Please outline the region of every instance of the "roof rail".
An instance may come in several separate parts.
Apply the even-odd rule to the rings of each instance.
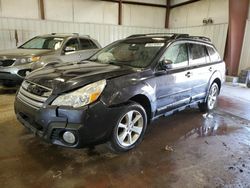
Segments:
[[[190,38],[202,40],[206,41],[211,42],[211,39],[207,37],[201,36],[190,36]]]
[[[155,35],[164,36],[165,35],[171,37],[176,34],[174,33],[149,33],[145,34],[136,34],[128,36],[127,38],[139,37],[144,36],[157,36]]]
[[[128,36],[127,38],[139,37],[144,36],[158,36],[156,35],[163,36],[167,36],[174,39],[180,38],[184,38],[184,37],[186,38],[190,36],[187,34],[170,33],[149,33],[147,34],[136,34]]]
[[[184,38],[188,38],[189,36],[189,34],[175,34],[170,38],[175,39]]]
[[[61,34],[65,34],[66,35],[70,33],[51,33],[51,35]],[[79,33],[73,33],[71,34],[79,36]],[[88,36],[90,35],[85,35]]]
[[[84,36],[90,38],[91,38],[90,35],[77,35],[80,36]]]
[[[211,39],[207,37],[201,36],[190,36],[189,34],[173,33],[149,33],[147,34],[136,34],[128,36],[127,38],[139,37],[146,36],[158,36],[156,35],[163,36],[168,36],[172,39],[196,39],[205,41],[210,42],[211,42]]]

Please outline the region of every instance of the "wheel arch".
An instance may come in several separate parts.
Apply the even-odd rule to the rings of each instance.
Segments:
[[[135,102],[139,104],[145,109],[147,115],[148,123],[152,118],[153,116],[152,111],[152,107],[149,99],[146,95],[142,94],[138,94],[134,96],[129,99],[131,101]]]
[[[222,76],[220,72],[219,71],[215,71],[217,72],[214,72],[210,79],[208,87],[208,91],[209,89],[214,82],[218,84],[219,88],[219,92],[220,92],[222,84]]]

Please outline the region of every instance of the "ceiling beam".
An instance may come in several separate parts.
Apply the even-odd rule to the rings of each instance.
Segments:
[[[45,13],[44,4],[44,0],[39,0],[40,14],[41,19],[44,20],[45,20]]]
[[[119,2],[118,7],[118,25],[122,25],[122,0],[119,0],[118,4]]]
[[[174,8],[186,5],[200,1],[201,0],[188,0],[190,1],[186,1],[178,4],[172,5],[170,7],[171,9]]]
[[[169,28],[169,23],[170,9],[170,1],[172,0],[166,0],[166,10],[165,23],[165,28]]]
[[[122,0],[122,4],[126,4],[137,5],[147,6],[154,7],[166,8],[166,5],[157,4],[151,3],[137,2],[130,1],[126,0]],[[102,0],[100,1],[112,2],[119,3],[120,0]]]

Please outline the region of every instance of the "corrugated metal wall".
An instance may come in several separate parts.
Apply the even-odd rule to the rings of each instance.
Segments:
[[[210,38],[213,43],[216,47],[222,58],[224,57],[225,46],[226,42],[228,28],[228,24],[212,24],[214,25],[198,26],[185,28],[181,28],[169,29],[168,31],[172,33],[187,33],[191,35],[198,36],[206,36]]]
[[[246,26],[245,32],[243,45],[242,48],[240,63],[239,68],[239,73],[242,69],[243,70],[247,68],[250,68],[250,20],[248,20]]]
[[[114,41],[128,36],[129,35],[137,33],[163,32],[167,32],[165,29],[161,29],[138,27],[133,27],[113,25],[99,24],[81,23],[77,23],[54,21],[47,21],[27,19],[4,18],[0,18],[0,49],[14,48],[16,44],[15,35],[15,30],[17,30],[19,42],[19,45],[26,41],[32,37],[37,35],[50,33],[54,32],[63,33],[77,33],[89,35],[94,38],[98,40],[102,46],[104,46]]]
[[[4,18],[0,18],[0,49],[16,48],[15,31],[16,29],[18,36],[18,46],[32,37],[37,35],[50,33],[54,32],[65,33],[77,33],[89,35],[98,40],[102,46],[104,46],[114,41],[128,36],[132,34],[145,33],[159,33],[163,32],[182,33],[187,33],[193,35],[206,36],[210,37],[220,53],[223,58],[225,46],[227,33],[228,24],[222,24],[206,26],[201,26],[185,28],[167,29],[160,29],[140,27],[135,27],[123,26],[100,24],[81,23],[77,23],[54,21],[49,21],[26,19]]]

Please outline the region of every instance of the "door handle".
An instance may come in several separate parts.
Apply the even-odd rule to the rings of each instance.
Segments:
[[[211,72],[213,70],[211,66],[208,70]]]
[[[184,75],[189,78],[192,74],[191,72],[188,72]]]

